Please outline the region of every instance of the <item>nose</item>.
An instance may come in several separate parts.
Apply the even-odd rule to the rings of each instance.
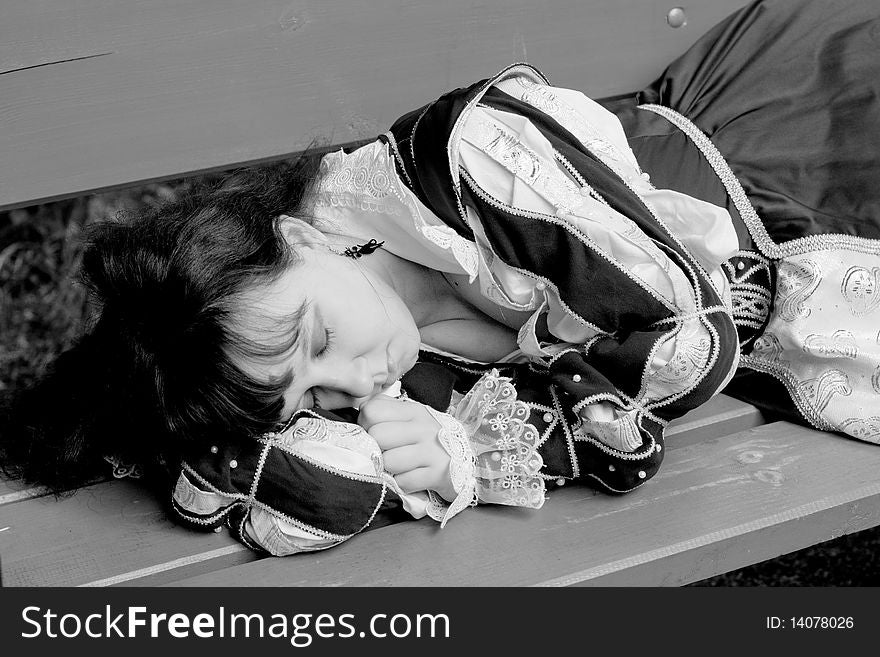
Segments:
[[[348,367],[341,368],[337,372],[337,376],[336,389],[354,398],[366,397],[373,394],[376,386],[372,371],[369,367],[369,364],[365,358],[357,358],[352,361]]]

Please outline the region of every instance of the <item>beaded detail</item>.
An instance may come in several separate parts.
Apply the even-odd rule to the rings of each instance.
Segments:
[[[739,333],[741,348],[745,348],[765,326],[769,318],[772,298],[772,276],[769,260],[755,251],[740,251],[722,265],[730,283],[732,314]]]

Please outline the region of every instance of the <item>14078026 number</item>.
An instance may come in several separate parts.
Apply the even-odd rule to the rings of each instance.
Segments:
[[[766,629],[852,629],[854,625],[853,617],[849,616],[794,616],[787,618],[783,618],[776,616],[768,616],[766,619]]]

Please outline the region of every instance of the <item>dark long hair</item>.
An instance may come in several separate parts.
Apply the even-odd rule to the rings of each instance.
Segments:
[[[202,185],[175,201],[122,220],[99,222],[87,231],[81,275],[99,309],[92,327],[72,348],[62,354],[35,385],[5,402],[0,427],[0,463],[7,475],[44,485],[59,494],[109,471],[102,457],[109,455],[148,466],[175,458],[187,444],[235,436],[241,439],[270,430],[280,421],[287,381],[263,381],[247,374],[234,362],[233,354],[266,353],[266,345],[254,345],[234,330],[233,314],[236,298],[251,285],[272,281],[293,264],[295,257],[279,229],[278,215],[307,216],[319,158],[314,153],[299,160],[233,172],[218,182]]]

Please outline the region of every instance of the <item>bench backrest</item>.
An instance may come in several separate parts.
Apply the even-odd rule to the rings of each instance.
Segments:
[[[544,71],[555,84],[580,89],[597,98],[642,88],[715,22],[742,4],[744,0],[706,0],[685,9],[686,24],[679,27],[672,0],[511,0],[477,3],[466,0],[372,0],[368,2],[325,0],[44,0],[11,0],[0,7],[0,210],[102,190],[267,160],[298,152],[316,138],[330,144],[347,144],[379,135],[402,113],[432,100],[444,91],[489,76],[514,61],[528,61]]]

